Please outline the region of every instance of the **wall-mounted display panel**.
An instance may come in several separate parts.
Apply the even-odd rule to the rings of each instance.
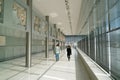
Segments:
[[[0,46],[5,46],[6,42],[6,40],[5,36],[0,36]]]
[[[41,35],[45,35],[45,31],[46,33],[45,28],[46,24],[45,23],[42,19],[40,22],[40,29],[39,30]]]
[[[26,9],[17,3],[15,1],[13,5],[13,11],[16,13],[14,14],[18,16],[14,16],[18,18],[15,19],[18,19],[18,23],[16,23],[22,26],[26,26]]]
[[[3,0],[0,0],[0,23],[3,23],[3,14],[4,4]]]
[[[39,32],[40,26],[40,21],[39,17],[35,16],[34,19],[34,30]]]

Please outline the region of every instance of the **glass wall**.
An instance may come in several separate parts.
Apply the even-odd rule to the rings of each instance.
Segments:
[[[120,80],[120,37],[119,39],[120,35],[120,9],[119,8],[120,4],[120,0],[109,0],[109,9],[110,17],[109,15],[110,19],[110,30],[113,32],[110,32],[110,46],[111,60],[111,70],[112,76],[116,78],[118,80]]]
[[[117,30],[110,33],[110,38],[111,42],[110,40],[110,45],[111,59],[111,71],[113,76],[115,77],[120,77],[120,30]],[[117,78],[119,79],[120,79],[120,78]]]
[[[90,56],[94,61],[95,59],[95,51],[94,48],[95,50],[94,46],[95,48],[94,41],[94,32],[92,31],[90,35]]]
[[[119,10],[120,4],[120,0],[96,0],[96,2],[93,6],[86,21],[85,20],[85,24],[88,20],[89,22],[89,29],[88,33],[91,33],[88,36],[78,42],[79,48],[85,52],[88,56],[96,62],[104,69],[109,73],[110,73],[111,76],[117,80],[120,80],[120,8]],[[89,52],[90,50],[90,54]]]

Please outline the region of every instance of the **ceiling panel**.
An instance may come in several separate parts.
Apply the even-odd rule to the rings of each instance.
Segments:
[[[37,9],[38,11],[39,12],[43,14],[43,16],[47,16],[48,14],[50,17],[50,22],[54,24],[57,24],[57,27],[61,29],[65,35],[71,35],[76,35],[77,25],[79,21],[79,17],[80,9],[81,0],[67,0],[69,1],[70,13],[72,24],[72,30],[73,34],[71,32],[71,30],[68,17],[65,3],[65,0],[33,0],[33,7]]]

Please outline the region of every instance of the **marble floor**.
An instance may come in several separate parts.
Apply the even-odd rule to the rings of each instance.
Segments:
[[[66,52],[65,50],[63,51],[62,52],[60,56],[61,56],[60,60],[56,62],[54,56],[55,55],[51,52],[50,51],[49,57],[48,59],[44,58],[44,54],[43,53],[32,55],[32,67],[30,68],[26,68],[25,65],[25,57],[23,57],[7,61],[3,62],[0,62],[0,80],[89,80],[89,78],[87,74],[85,72],[83,67],[78,67],[82,65],[82,63],[76,62],[75,55],[78,53],[74,50],[76,49],[72,49],[72,54],[71,59],[72,60],[68,61],[66,56]],[[82,75],[80,74],[85,75],[80,77],[79,75]],[[78,71],[81,70],[83,71]],[[77,67],[76,65],[77,63]],[[79,69],[80,68],[82,69]]]

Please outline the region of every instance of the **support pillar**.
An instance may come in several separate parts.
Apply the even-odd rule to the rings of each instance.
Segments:
[[[54,49],[56,46],[56,35],[55,38]],[[56,28],[56,24],[54,24],[55,33],[56,31],[57,33]],[[57,34],[56,32],[55,34]]]
[[[60,44],[60,27],[58,30],[58,41],[59,39],[58,43]]]
[[[28,32],[26,32],[26,67],[30,68],[31,66],[31,61],[32,57],[31,59],[32,47],[32,0],[27,0],[27,3],[29,7],[29,24],[27,24]],[[28,20],[28,19],[27,18],[27,20]]]
[[[49,54],[48,55],[49,51],[49,30],[50,32],[49,27],[49,16],[46,16],[47,27],[46,25],[47,29],[46,40],[45,38],[46,42],[45,40],[45,47],[46,45],[45,50],[45,57],[48,58]]]

